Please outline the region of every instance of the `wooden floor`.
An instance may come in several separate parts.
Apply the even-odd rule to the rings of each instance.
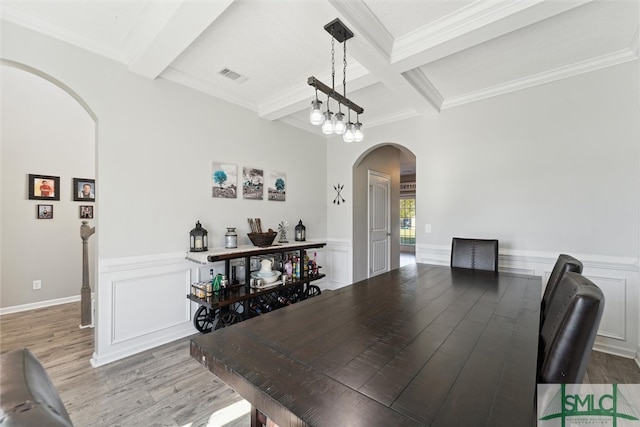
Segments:
[[[29,348],[44,365],[60,395],[76,427],[155,426],[245,426],[250,424],[248,403],[189,355],[189,337],[94,369],[90,364],[94,344],[92,328],[80,329],[80,302],[0,316],[0,353],[23,347]],[[232,407],[242,406],[244,410],[242,417],[233,421],[234,417],[225,416],[225,411],[218,412],[237,402],[241,402]]]
[[[46,368],[60,394],[76,427],[125,426],[176,426],[185,427],[210,426],[246,426],[250,424],[246,401],[188,355],[190,337],[94,369],[89,362],[93,352],[93,328],[79,329],[80,309],[79,303],[71,303],[42,309],[0,316],[0,354],[13,349],[27,347],[36,355]],[[609,384],[614,383],[627,383],[640,384],[640,369],[633,360],[594,351],[584,382]],[[241,417],[226,416],[224,408],[242,406]]]

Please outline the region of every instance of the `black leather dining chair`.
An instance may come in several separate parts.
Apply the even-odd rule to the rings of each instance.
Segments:
[[[549,302],[553,297],[557,287],[565,273],[569,271],[581,274],[583,269],[583,265],[581,261],[567,254],[559,254],[548,281],[542,298],[540,314],[541,314],[540,323],[540,327],[542,328],[546,314]]]
[[[584,276],[573,272],[567,272],[563,276],[553,298],[549,303],[545,322],[540,333],[538,352],[538,383],[550,383],[577,384],[582,383],[591,354],[593,346],[604,308],[604,296],[600,288]]]
[[[451,267],[458,268],[492,271],[496,272],[498,269],[498,240],[492,239],[481,239],[459,238],[455,237],[452,239],[451,260]]]

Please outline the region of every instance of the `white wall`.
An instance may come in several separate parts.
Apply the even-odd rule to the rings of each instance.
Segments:
[[[77,299],[82,283],[82,241],[80,237],[80,224],[79,206],[95,204],[73,201],[72,178],[93,178],[95,166],[95,127],[93,119],[69,94],[52,83],[29,72],[7,66],[0,66],[2,93],[1,159],[2,165],[2,258],[2,276],[0,282],[0,307],[32,308],[55,300],[61,302]],[[59,201],[28,200],[28,174],[60,176]],[[53,219],[36,219],[37,204],[53,204]],[[33,280],[42,280],[42,290],[32,290]],[[89,239],[89,253],[95,254],[95,239]],[[89,270],[95,273],[95,263],[90,261]]]
[[[198,219],[208,229],[211,245],[222,245],[225,227],[236,226],[241,237],[248,231],[246,217],[261,217],[267,226],[276,228],[278,221],[286,220],[293,225],[301,218],[306,225],[308,239],[325,237],[326,161],[324,138],[288,126],[259,119],[255,113],[161,79],[151,81],[133,74],[122,65],[9,23],[2,22],[2,58],[28,65],[48,74],[77,93],[97,116],[96,176],[99,195],[97,206],[98,255],[96,348],[93,363],[101,364],[194,332],[190,322],[192,309],[185,299],[193,268],[183,257],[188,247],[188,233]],[[287,198],[285,202],[215,199],[211,197],[212,161],[220,161],[284,172],[287,176]],[[239,243],[249,243],[244,236]]]
[[[417,118],[366,130],[365,143],[348,145],[335,138],[328,145],[328,178],[346,183],[343,193],[346,200],[354,200],[350,169],[362,153],[381,143],[399,143],[415,153],[417,164],[417,260],[423,262],[448,263],[451,237],[458,236],[499,238],[502,269],[536,274],[545,278],[560,252],[573,254],[585,262],[585,273],[603,288],[608,301],[599,343],[611,351],[632,356],[638,349],[638,271],[640,208],[640,115],[638,77],[638,60],[613,67],[447,110],[427,119]],[[327,236],[343,253],[352,250],[352,222],[349,209],[327,204]],[[425,233],[424,224],[432,224],[432,234]]]

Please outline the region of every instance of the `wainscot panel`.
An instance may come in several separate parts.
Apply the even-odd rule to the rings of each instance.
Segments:
[[[349,285],[353,282],[352,257],[352,246],[351,241],[339,239],[326,239],[327,245],[325,248],[327,264],[325,270],[328,280],[327,289],[337,289]]]
[[[184,252],[147,256],[100,260],[99,265],[96,307],[96,348],[91,362],[93,366],[99,366],[172,341],[197,333],[191,322],[191,304],[186,297],[190,288],[192,262],[186,261]]]

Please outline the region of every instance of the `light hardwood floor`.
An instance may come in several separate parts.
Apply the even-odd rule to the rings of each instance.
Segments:
[[[241,397],[193,359],[189,354],[189,337],[94,369],[89,362],[93,352],[93,328],[80,329],[80,303],[71,303],[36,310],[0,316],[0,354],[18,348],[27,347],[35,354],[48,372],[76,427],[155,426],[229,426],[245,426],[250,424],[249,413],[234,421],[228,421],[219,411],[237,402],[244,406],[248,405]]]
[[[233,421],[227,421],[219,411],[232,405],[248,405],[241,397],[188,355],[190,337],[179,340],[97,368],[91,367],[89,360],[93,352],[93,328],[79,329],[80,309],[79,302],[30,311],[0,316],[0,354],[18,348],[27,347],[37,356],[47,370],[62,398],[76,427],[155,426],[191,427],[202,426],[248,426],[250,422],[248,413]],[[597,383],[627,383],[640,384],[640,369],[633,360],[594,351],[584,382]]]

